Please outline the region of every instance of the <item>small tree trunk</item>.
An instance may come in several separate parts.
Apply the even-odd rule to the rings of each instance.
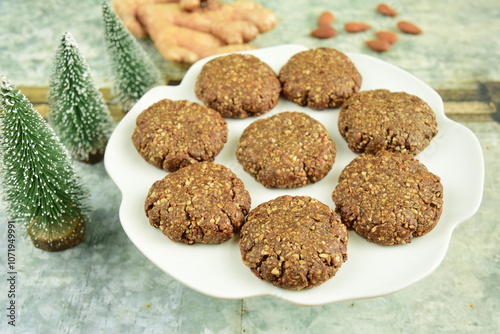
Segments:
[[[62,251],[76,246],[83,240],[86,231],[85,226],[85,222],[81,219],[75,219],[72,223],[70,228],[63,232],[58,235],[48,235],[46,231],[41,231],[36,235],[28,232],[34,246],[43,250],[52,252],[57,251]]]
[[[80,162],[92,165],[96,164],[102,161],[104,157],[104,151],[105,151],[104,149],[100,151],[89,155],[87,159],[78,159]]]

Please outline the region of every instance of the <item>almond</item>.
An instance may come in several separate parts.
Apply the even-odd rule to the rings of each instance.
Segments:
[[[310,32],[310,35],[316,38],[325,39],[334,37],[337,34],[336,29],[328,25],[323,25]]]
[[[410,34],[420,34],[423,32],[422,31],[419,27],[412,23],[407,21],[399,21],[397,24],[397,26],[402,32]]]
[[[381,14],[387,16],[393,17],[397,15],[398,14],[396,10],[387,4],[382,3],[377,6],[377,11]]]
[[[328,11],[325,11],[319,16],[318,21],[318,25],[321,26],[325,25],[329,25],[333,24],[334,20],[334,14]]]
[[[373,50],[379,52],[384,52],[390,49],[391,44],[387,41],[382,39],[375,39],[373,40],[369,40],[365,42],[368,47]]]
[[[344,27],[345,31],[350,32],[361,32],[370,29],[371,27],[370,25],[360,22],[349,22],[344,25]]]
[[[385,40],[391,44],[392,44],[398,41],[398,36],[396,33],[389,31],[377,31],[375,34],[378,39]]]

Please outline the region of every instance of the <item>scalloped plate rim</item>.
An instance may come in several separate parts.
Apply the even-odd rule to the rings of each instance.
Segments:
[[[200,102],[194,94],[193,81],[202,65],[216,56],[203,59],[192,66],[178,86],[158,86],[147,92],[117,125],[109,141],[104,160],[106,170],[122,193],[119,215],[122,226],[130,240],[146,257],[163,271],[190,288],[212,297],[228,299],[237,299],[261,296],[272,296],[297,305],[320,305],[347,300],[370,298],[390,294],[411,285],[432,273],[441,263],[447,250],[453,230],[461,223],[475,214],[481,203],[484,180],[484,162],[481,147],[476,137],[468,128],[446,117],[441,98],[433,89],[417,78],[396,66],[368,55],[356,53],[345,53],[355,62],[363,76],[362,90],[367,89],[393,87],[395,83],[373,80],[374,72],[385,70],[384,75],[408,79],[401,84],[405,91],[422,97],[435,110],[439,124],[439,134],[417,158],[425,162],[430,170],[441,176],[450,189],[445,188],[445,204],[441,220],[433,231],[407,245],[390,247],[383,247],[369,243],[351,231],[348,253],[350,257],[334,278],[315,288],[301,291],[288,291],[259,280],[242,264],[238,251],[228,253],[227,249],[238,249],[237,237],[221,245],[199,245],[189,246],[172,242],[148,224],[144,212],[137,212],[150,185],[137,184],[141,178],[155,180],[167,174],[143,162],[129,139],[138,113],[146,107],[162,98],[178,99],[177,96],[196,102]],[[358,274],[369,270],[361,266],[356,257],[367,257],[366,250],[400,261],[403,256],[397,252],[413,254],[412,248],[425,252],[427,245],[435,247],[427,262],[419,257],[413,258],[422,268],[416,273],[407,277],[402,273],[385,275],[375,272],[371,276],[372,285],[368,287]],[[292,54],[309,49],[301,45],[289,44],[243,52],[253,54],[274,65],[275,72]],[[441,160],[451,160],[466,164],[468,171],[474,171],[474,184],[456,184],[447,181],[448,174],[452,169]],[[312,111],[280,98],[279,106],[261,117],[266,117],[286,109],[306,112],[321,120],[335,120],[337,111]],[[344,165],[349,161],[345,143],[341,142],[334,126],[329,129],[337,145],[338,155],[342,152],[346,155],[325,179],[334,180]],[[470,196],[465,205],[458,205],[462,216],[456,217],[448,206],[457,204],[454,195],[454,187],[465,188]],[[254,199],[257,185],[233,160],[226,163],[252,188],[252,209],[257,205]],[[443,146],[452,151],[457,148],[456,140],[475,158],[468,161],[460,160],[460,156],[445,152]],[[228,121],[228,126],[236,132],[254,119]],[[368,265],[374,268],[377,264],[389,268],[396,269],[376,258],[367,258]],[[281,191],[271,191],[267,198],[259,198],[260,202],[279,195]],[[212,258],[221,259],[231,264],[231,271]],[[209,257],[198,263],[199,254],[211,253]],[[208,268],[219,268],[223,275],[218,276]],[[197,268],[192,268],[182,261],[189,262],[195,260]],[[324,188],[318,186],[323,180],[314,185],[314,190]],[[167,253],[164,257],[158,255],[158,250]],[[334,208],[334,202],[328,203],[323,199],[319,199]],[[303,189],[291,193],[303,194]],[[215,162],[223,163],[228,160],[218,161],[219,155]],[[330,191],[335,187],[330,182]],[[260,188],[259,195],[266,190]],[[132,220],[132,216],[143,222]],[[200,280],[193,276],[204,276]],[[223,157],[231,157],[226,152]],[[221,155],[228,145],[230,137]],[[447,173],[444,177],[438,173]],[[210,287],[211,280],[215,288]]]

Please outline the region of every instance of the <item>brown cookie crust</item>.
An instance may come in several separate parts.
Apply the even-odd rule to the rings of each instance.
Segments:
[[[222,149],[227,139],[228,130],[226,122],[219,113],[198,103],[194,103],[184,100],[175,101],[164,99],[147,108],[137,117],[136,124],[132,137],[133,143],[140,155],[149,163],[166,171],[171,172],[188,165],[202,161],[213,161],[215,157]]]
[[[257,277],[279,287],[292,290],[299,290],[311,288],[319,285],[333,277],[347,259],[347,249],[348,237],[347,230],[337,215],[331,208],[315,199],[305,196],[293,196],[285,195],[259,205],[249,213],[247,220],[240,233],[240,250],[243,261]]]
[[[281,69],[279,74],[279,78],[283,88],[283,93],[286,98],[302,106],[306,106],[312,109],[321,110],[340,107],[343,101],[359,91],[362,81],[362,77],[352,62],[346,55],[339,51],[331,48],[321,47],[300,52],[291,57],[288,61]]]
[[[351,150],[356,153],[366,152],[371,153],[384,149],[416,155],[428,146],[433,137],[437,134],[437,123],[435,114],[425,101],[416,96],[403,92],[394,92],[384,89],[378,89],[359,92],[346,101],[339,112],[338,123],[339,130]]]
[[[258,119],[248,126],[241,135],[236,153],[237,158],[247,172],[263,185],[269,188],[295,188],[319,181],[330,171],[335,160],[336,152],[335,144],[323,125],[313,118],[302,112],[282,112],[270,117]]]
[[[423,236],[432,230],[438,222],[442,212],[443,204],[443,187],[439,177],[432,173],[420,162],[408,154],[386,151],[380,151],[374,155],[364,153],[352,160],[340,174],[339,182],[332,194],[332,198],[336,205],[335,211],[341,216],[342,221],[349,229],[353,229],[356,233],[370,241],[382,245],[394,245],[410,243],[412,238]]]
[[[151,225],[158,228],[173,241],[189,244],[199,243],[208,244],[219,244],[232,238],[240,229],[244,222],[244,218],[250,208],[251,201],[250,196],[243,183],[229,168],[212,162],[201,162],[180,169],[155,182],[150,189],[146,198],[144,208]]]
[[[231,118],[244,118],[261,115],[270,110],[277,105],[281,90],[281,85],[276,74],[271,67],[253,55],[243,54],[231,54],[212,59],[203,66],[197,78],[195,85],[195,92],[197,97],[204,102],[207,106],[216,110],[224,117]]]

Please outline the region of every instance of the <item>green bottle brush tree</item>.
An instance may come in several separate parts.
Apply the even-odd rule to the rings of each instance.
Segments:
[[[49,251],[60,251],[79,245],[85,234],[85,225],[88,219],[86,214],[88,195],[75,172],[69,154],[52,129],[36,110],[21,91],[16,88],[3,76],[0,80],[0,186],[2,198],[9,218],[23,224],[27,233],[36,247]]]
[[[102,14],[104,35],[110,62],[113,79],[112,93],[116,96],[122,107],[125,112],[131,109],[136,102],[151,88],[162,83],[160,72],[144,50],[124,26],[114,11],[110,9],[109,5],[103,2],[102,5]]]
[[[90,163],[97,163],[103,159],[105,148],[113,127],[113,123],[108,108],[100,91],[96,88],[90,73],[90,69],[75,40],[70,33],[66,32],[62,37],[55,56],[53,71],[49,83],[49,110],[47,115],[49,122],[61,141],[66,147],[73,158],[79,161]]]

